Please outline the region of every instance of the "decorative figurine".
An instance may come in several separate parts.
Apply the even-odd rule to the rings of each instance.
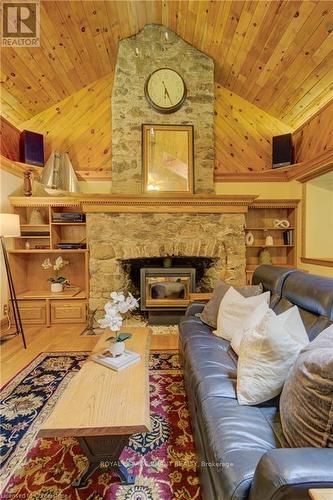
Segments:
[[[272,264],[272,260],[271,255],[268,249],[266,247],[259,252],[259,263],[260,265],[267,264]]]
[[[249,232],[246,235],[245,239],[246,241],[246,245],[248,246],[252,246],[254,243],[254,237],[253,233]]]

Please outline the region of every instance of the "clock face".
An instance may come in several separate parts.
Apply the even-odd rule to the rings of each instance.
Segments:
[[[183,78],[175,71],[168,68],[161,68],[152,73],[147,79],[145,87],[145,94],[150,104],[158,111],[164,113],[170,113],[179,109],[183,103],[186,97],[186,88]]]

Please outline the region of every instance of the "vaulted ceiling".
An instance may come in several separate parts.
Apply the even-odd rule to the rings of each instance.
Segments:
[[[139,1],[45,1],[41,0],[41,46],[37,48],[2,48],[1,81],[2,114],[12,122],[18,125],[74,93],[85,86],[113,71],[116,61],[118,40],[133,35],[148,23],[162,24],[174,31],[188,42],[212,57],[215,62],[216,82],[294,128],[302,123],[333,98],[333,2],[304,0],[274,1],[167,0]]]

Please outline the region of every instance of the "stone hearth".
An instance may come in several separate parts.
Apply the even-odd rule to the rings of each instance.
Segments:
[[[244,232],[245,218],[243,213],[237,214],[226,214],[146,213],[87,213],[87,234],[90,251],[90,299],[89,304],[91,309],[102,308],[113,290],[123,290],[127,291],[130,287],[130,279],[122,264],[123,260],[142,258],[174,256],[179,257],[208,257],[213,259],[213,265],[207,269],[205,278],[206,288],[213,288],[218,278],[222,277],[232,284],[243,284],[245,279],[245,253]]]

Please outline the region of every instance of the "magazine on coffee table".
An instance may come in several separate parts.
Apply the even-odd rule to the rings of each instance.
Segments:
[[[120,371],[128,367],[137,362],[141,360],[141,355],[137,353],[127,350],[126,349],[124,353],[117,357],[113,357],[109,351],[105,350],[104,352],[98,353],[92,355],[91,359],[96,362],[106,367],[116,371]]]

